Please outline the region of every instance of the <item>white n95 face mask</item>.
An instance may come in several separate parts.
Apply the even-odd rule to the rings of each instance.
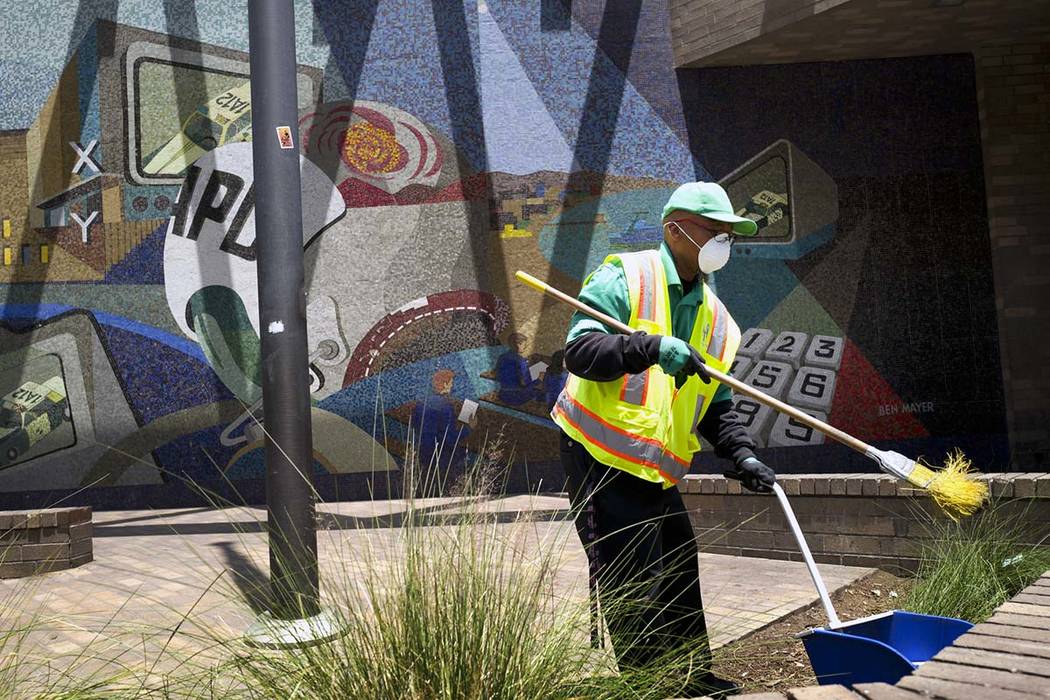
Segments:
[[[727,234],[720,234],[705,243],[698,251],[698,265],[701,272],[705,274],[710,274],[724,267],[730,258],[731,250],[731,237]]]
[[[721,233],[706,242],[703,246],[699,246],[684,230],[677,222],[668,222],[675,225],[679,232],[698,249],[698,269],[705,274],[710,274],[717,271],[725,266],[730,258],[732,242],[732,235],[728,233]]]

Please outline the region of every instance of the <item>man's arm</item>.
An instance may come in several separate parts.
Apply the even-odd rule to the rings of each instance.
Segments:
[[[636,333],[629,336],[621,334],[611,334],[599,331],[591,331],[570,342],[566,347],[565,366],[572,373],[585,379],[596,381],[608,381],[617,379],[626,374],[638,374],[658,361],[659,347],[659,336],[648,336],[643,333]],[[650,342],[655,339],[656,343]]]
[[[754,453],[755,445],[733,409],[731,400],[718,400],[723,390],[729,390],[723,385],[719,387],[715,400],[697,426],[699,434],[714,446],[716,455],[733,461],[733,467],[724,471],[724,476],[740,480],[748,490],[760,492],[769,492],[775,480],[775,472],[757,458]]]
[[[720,386],[713,402],[697,426],[700,435],[714,446],[716,455],[722,458],[732,460],[735,464],[754,455],[755,444],[740,421],[739,416],[735,411],[730,400],[718,400],[726,387]]]

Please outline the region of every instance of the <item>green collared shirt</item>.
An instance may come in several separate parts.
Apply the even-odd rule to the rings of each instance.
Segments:
[[[591,275],[578,296],[581,301],[625,323],[629,322],[631,314],[630,298],[625,274],[620,266],[608,263],[602,265]],[[667,281],[669,303],[672,313],[672,328],[674,336],[688,342],[691,336],[699,308],[703,300],[703,284],[695,283],[686,294],[669,250],[664,242],[659,250]],[[571,319],[566,344],[587,333],[596,331],[610,333],[616,332],[604,324],[580,312],[575,312]],[[732,399],[732,392],[728,386],[720,384],[711,403]]]

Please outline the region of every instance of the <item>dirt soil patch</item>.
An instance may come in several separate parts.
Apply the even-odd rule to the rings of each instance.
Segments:
[[[731,679],[739,683],[745,692],[767,692],[812,685],[817,683],[802,643],[795,635],[807,628],[824,626],[827,621],[822,605],[818,601],[813,604],[715,651],[714,671],[720,676]],[[832,599],[839,618],[845,621],[885,612],[899,607],[901,599],[912,586],[912,580],[898,577],[883,571],[877,571],[833,593]]]

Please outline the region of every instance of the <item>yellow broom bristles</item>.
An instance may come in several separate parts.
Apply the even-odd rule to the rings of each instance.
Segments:
[[[975,479],[976,473],[972,471],[972,464],[960,450],[948,455],[945,467],[933,471],[924,465],[917,463],[910,477],[909,481],[926,489],[939,507],[948,517],[957,522],[962,517],[968,517],[977,511],[988,496],[988,485]]]

